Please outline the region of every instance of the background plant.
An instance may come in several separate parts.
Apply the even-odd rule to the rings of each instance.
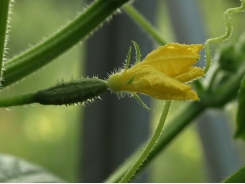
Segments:
[[[194,113],[196,115],[202,111],[203,111],[203,108],[206,108],[206,103],[203,107],[203,105],[201,105],[201,110],[200,108],[200,105],[198,105],[195,103],[193,104],[197,106],[195,107],[199,107],[199,108],[196,108],[196,111],[189,113]],[[210,104],[213,106],[218,106],[220,107],[224,105],[229,99],[224,100],[226,101],[219,101],[219,104]],[[36,87],[38,90],[44,88],[48,87],[50,85],[54,84],[56,81],[51,82],[48,86],[46,83],[46,80],[44,84],[44,87],[40,87],[40,85],[37,87]],[[24,88],[24,86],[19,85],[22,87],[20,87],[22,92],[26,92],[22,89],[25,89],[26,91],[27,92],[31,90],[33,90],[33,88],[32,88],[28,90],[28,88]],[[220,91],[215,91],[215,87],[218,87],[214,85],[213,85],[210,91],[218,93]],[[166,132],[168,132],[169,135],[170,133],[171,135],[172,131],[179,131],[180,129],[179,130],[175,130],[169,131],[166,130]],[[207,97],[203,96],[203,97],[205,100],[205,102],[211,102],[209,101],[208,101]],[[236,54],[233,56],[233,58],[231,54],[231,57],[232,59],[236,58],[237,55]],[[233,96],[229,94],[231,93],[227,93],[228,97],[233,97]],[[213,84],[217,84],[221,81],[215,81],[215,83]],[[189,119],[182,118],[183,120],[188,121]],[[70,77],[72,76],[68,76],[68,80],[70,80]],[[234,89],[233,94],[237,93],[236,92]],[[184,124],[181,126],[185,126],[184,122],[181,122]],[[165,135],[166,136],[168,136],[167,133],[163,135]],[[242,76],[236,76],[239,78]],[[234,81],[229,82],[232,83],[234,83]],[[228,85],[230,84],[228,83],[224,83]],[[38,125],[33,125],[34,127]],[[242,71],[240,74],[242,75]],[[69,111],[69,109],[65,112]],[[61,78],[64,76],[59,77]],[[7,74],[6,74],[7,76],[9,75]],[[225,86],[226,88],[228,87],[226,86]],[[56,78],[55,81],[57,78],[56,76]],[[17,86],[12,86],[15,87]],[[157,155],[157,150],[156,153]],[[47,70],[46,68],[45,70]],[[170,122],[169,124],[171,124]],[[17,124],[16,126],[18,126]],[[60,80],[61,82],[61,79]],[[164,141],[164,138],[163,139]]]

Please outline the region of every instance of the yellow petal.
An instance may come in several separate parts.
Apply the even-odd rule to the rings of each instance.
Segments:
[[[191,88],[191,86],[184,83],[179,82],[179,81],[169,77],[162,73],[157,73],[159,72],[155,71],[151,73],[142,77],[138,80],[136,80],[132,83],[130,87],[128,85],[125,89],[128,91],[133,91],[147,95],[158,99],[165,100],[197,100],[198,98],[196,94]]]
[[[188,82],[198,78],[204,76],[204,71],[199,67],[192,67],[194,68],[190,68],[188,72],[186,73],[181,74],[174,78],[177,80],[181,82]]]
[[[149,54],[146,57],[143,61],[135,65],[149,65],[159,71],[162,72],[171,77],[175,77],[183,73],[186,73],[192,66],[200,57],[201,56],[197,53],[203,48],[203,44],[195,44],[189,45],[174,43],[170,43],[166,45],[161,47],[160,47]]]
[[[158,71],[151,67],[147,66],[139,66],[133,70],[129,70],[125,72],[115,74],[109,77],[108,81],[108,85],[112,91],[121,91],[136,92],[144,94],[158,99],[165,100],[197,100],[198,98],[196,94],[189,85],[185,84]],[[132,82],[128,82],[132,79]]]

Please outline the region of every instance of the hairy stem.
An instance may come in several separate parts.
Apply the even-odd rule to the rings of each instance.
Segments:
[[[135,175],[148,165],[163,149],[165,149],[168,144],[186,127],[200,114],[206,109],[206,106],[199,102],[192,102],[186,106],[183,110],[178,112],[174,118],[169,122],[167,123],[169,124],[164,130],[164,132],[161,137],[158,141],[154,148],[149,154],[146,161],[141,164],[141,165],[136,172]],[[134,161],[142,151],[143,146],[142,146],[133,154],[104,182],[112,183],[117,182],[119,182],[122,177],[123,177]]]
[[[7,39],[7,32],[9,8],[10,4],[10,0],[4,0],[0,1],[0,86],[3,79],[3,67],[4,55],[6,51]]]
[[[26,51],[21,54],[6,62],[5,68],[6,68],[5,76],[5,80],[3,82],[4,87],[9,85],[17,81],[35,71],[39,69],[66,51],[81,40],[90,34],[116,10],[125,3],[131,0],[96,0],[82,13],[76,18],[52,36],[45,40],[39,44]]]
[[[171,103],[171,101],[167,101],[165,104],[164,108],[161,115],[159,122],[155,131],[153,135],[149,141],[145,148],[136,161],[120,181],[120,183],[122,183],[129,182],[134,175],[134,174],[140,167],[147,158],[147,157],[149,154],[153,149],[163,130],[163,129]]]

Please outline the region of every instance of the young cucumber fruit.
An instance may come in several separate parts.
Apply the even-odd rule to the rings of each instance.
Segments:
[[[91,101],[93,98],[97,97],[104,92],[107,88],[107,82],[103,80],[96,78],[83,78],[83,79],[71,81],[69,82],[61,82],[54,86],[47,89],[42,90],[38,91],[35,95],[35,101],[38,103],[45,105],[70,105],[78,103],[83,103],[87,101]]]

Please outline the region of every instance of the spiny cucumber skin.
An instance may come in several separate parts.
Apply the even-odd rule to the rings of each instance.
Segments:
[[[68,82],[63,82],[47,89],[38,91],[35,96],[35,101],[38,103],[45,105],[70,105],[78,103],[82,103],[92,99],[95,97],[97,97],[101,94],[107,89],[107,85],[106,81],[100,79],[94,78],[86,78],[88,79],[84,79]]]

